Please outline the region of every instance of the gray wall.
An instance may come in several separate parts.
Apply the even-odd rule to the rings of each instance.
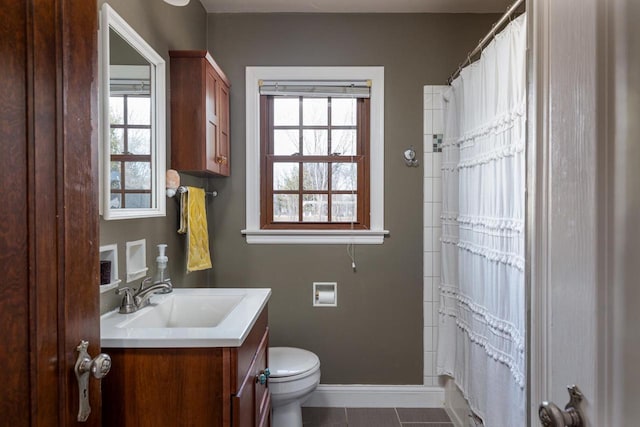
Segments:
[[[206,41],[206,13],[199,1],[192,1],[187,7],[173,7],[160,0],[111,0],[106,2],[133,27],[167,62],[167,166],[170,166],[170,107],[169,80],[170,72],[168,51],[172,49],[205,49]],[[157,252],[155,244],[165,243],[169,245],[167,253],[170,259],[170,272],[174,283],[178,286],[206,286],[209,282],[208,271],[186,274],[185,239],[176,233],[178,223],[177,214],[177,202],[172,199],[167,199],[167,217],[133,220],[100,221],[100,245],[117,243],[119,254],[119,274],[122,280],[125,276],[125,242],[146,238],[147,250],[147,264],[152,274]],[[101,295],[101,311],[105,312],[119,304],[120,297],[114,295],[114,290]],[[205,187],[209,185],[207,180],[182,175],[183,183]],[[98,7],[102,6],[104,0],[98,0]]]
[[[423,355],[422,340],[423,326],[422,309],[423,169],[405,167],[401,152],[412,144],[420,154],[423,146],[423,84],[445,84],[447,77],[496,20],[496,15],[394,14],[208,14],[208,49],[231,80],[231,177],[214,182],[220,194],[213,204],[211,223],[214,264],[210,277],[215,287],[270,287],[274,291],[269,308],[272,346],[298,346],[315,352],[321,358],[323,384],[421,384]],[[353,273],[345,246],[321,245],[248,245],[240,232],[245,226],[245,67],[260,65],[368,65],[385,67],[385,227],[392,232],[382,245],[361,245],[356,248],[357,273]],[[337,281],[339,295],[337,308],[312,308],[311,303],[313,281]]]

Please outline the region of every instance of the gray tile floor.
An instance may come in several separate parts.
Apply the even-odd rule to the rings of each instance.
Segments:
[[[428,427],[454,427],[444,409],[434,408],[310,408],[302,408],[303,421],[304,427],[417,427],[421,426]]]

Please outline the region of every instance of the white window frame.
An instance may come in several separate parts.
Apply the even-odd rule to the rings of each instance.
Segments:
[[[246,236],[247,244],[382,244],[389,231],[384,229],[384,66],[373,67],[246,67],[246,228],[241,232]],[[371,80],[370,113],[370,230],[302,230],[260,229],[260,101],[259,86],[261,80]]]

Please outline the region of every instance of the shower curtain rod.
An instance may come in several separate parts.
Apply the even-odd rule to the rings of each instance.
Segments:
[[[458,76],[463,68],[471,63],[471,60],[474,56],[482,51],[487,43],[494,37],[497,32],[506,21],[511,19],[511,15],[516,12],[517,8],[524,3],[525,0],[516,0],[507,10],[504,14],[492,27],[488,34],[484,38],[480,40],[478,44],[472,51],[467,54],[467,58],[459,65],[455,72],[451,75],[447,81],[449,85]]]

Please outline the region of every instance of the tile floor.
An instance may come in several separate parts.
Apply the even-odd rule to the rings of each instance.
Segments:
[[[317,408],[307,407],[302,409],[304,427],[420,427],[454,427],[444,409],[434,408]]]

